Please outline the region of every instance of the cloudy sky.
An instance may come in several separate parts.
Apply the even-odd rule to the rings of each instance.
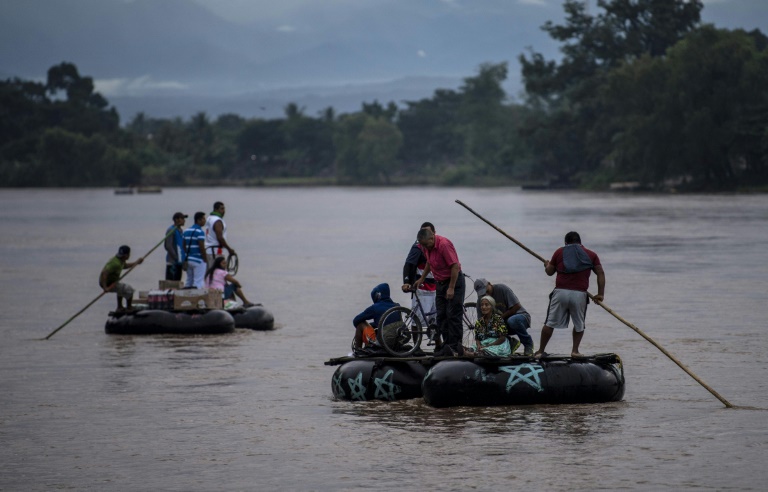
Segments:
[[[563,18],[562,0],[0,0],[0,78],[15,77],[42,80],[48,68],[65,60],[76,64],[81,73],[93,77],[100,91],[120,105],[130,102],[117,98],[154,97],[152,101],[138,102],[122,111],[129,114],[141,109],[168,115],[182,112],[181,104],[163,109],[169,97],[188,97],[186,106],[217,112],[222,109],[203,102],[203,97],[233,97],[234,110],[243,97],[260,93],[252,108],[274,107],[277,114],[285,101],[303,97],[309,107],[341,104],[322,91],[332,86],[348,96],[351,86],[369,85],[356,99],[407,100],[429,96],[435,88],[456,88],[463,78],[473,76],[481,63],[509,63],[509,93],[514,95],[521,89],[517,57],[531,49],[550,59],[558,57],[558,44],[539,28],[548,20],[559,24]],[[724,28],[758,29],[768,34],[768,0],[704,0],[703,21]],[[588,0],[591,8],[597,10],[597,0]],[[397,86],[373,86],[395,81]]]
[[[316,22],[332,22],[332,17],[340,15],[354,16],[361,6],[392,3],[391,0],[192,0],[226,19],[237,23],[270,22],[277,28],[297,28],[291,23]],[[705,17],[707,22],[722,21],[726,27],[735,19],[751,22],[752,25],[743,27],[754,28],[768,25],[768,0],[703,0]],[[435,4],[441,4],[451,8],[468,10],[487,7],[488,2],[484,0],[412,0],[413,8],[435,8]],[[528,5],[551,11],[561,11],[562,0],[508,0],[508,4],[519,4]],[[597,0],[588,0],[590,5],[596,5]]]

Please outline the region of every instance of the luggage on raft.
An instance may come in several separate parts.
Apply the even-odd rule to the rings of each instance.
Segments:
[[[228,311],[234,318],[236,328],[245,328],[260,331],[268,331],[274,329],[274,316],[262,306],[252,306],[248,308],[239,308]]]
[[[417,398],[422,397],[422,381],[427,372],[427,366],[418,361],[391,361],[381,358],[375,359],[355,359],[345,363],[337,368],[332,378],[332,390],[335,397],[342,400],[355,401],[381,400],[390,401]]]
[[[124,313],[111,312],[105,326],[105,331],[109,334],[132,335],[157,334],[220,334],[233,332],[235,328],[235,320],[229,312],[223,310],[195,311],[173,311],[150,309]]]
[[[545,404],[591,403],[620,401],[624,394],[625,381],[620,358],[614,354],[599,354],[586,358],[556,357],[545,357],[539,360],[528,358],[518,361],[511,359],[479,359],[473,360],[459,359],[443,360],[433,365],[423,380],[422,389],[425,402],[434,407]]]

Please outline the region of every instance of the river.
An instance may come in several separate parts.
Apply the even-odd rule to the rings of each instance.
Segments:
[[[767,195],[650,195],[523,191],[519,189],[372,188],[166,189],[158,195],[115,195],[109,189],[0,190],[0,202],[6,211],[2,236],[0,333],[0,490],[323,490],[652,490],[764,490],[768,477],[768,336]],[[570,229],[580,232],[584,245],[598,252],[607,274],[606,304],[658,342],[737,408],[726,407],[641,336],[597,306],[590,305],[582,353],[615,352],[622,357],[627,381],[624,401],[608,404],[433,409],[420,400],[354,403],[333,400],[331,388],[332,367],[323,362],[348,353],[353,331],[351,319],[370,303],[369,290],[382,281],[393,286],[395,301],[408,305],[408,297],[397,291],[406,254],[422,221],[428,220],[455,245],[466,274],[511,286],[533,317],[532,335],[537,343],[554,278],[545,276],[541,262],[455,203],[458,198],[533,251],[548,259]],[[101,293],[96,282],[100,270],[121,244],[131,245],[135,260],[160,241],[173,213],[207,212],[218,199],[227,205],[228,236],[240,259],[238,276],[250,298],[273,311],[279,328],[272,332],[239,331],[223,336],[112,336],[104,333],[104,323],[115,298],[105,296],[49,340],[40,340]],[[138,290],[154,288],[165,272],[162,247],[124,279]],[[570,333],[556,330],[547,352],[569,353]]]

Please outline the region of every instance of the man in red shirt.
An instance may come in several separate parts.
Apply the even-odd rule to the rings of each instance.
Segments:
[[[436,310],[438,330],[444,343],[442,347],[435,349],[435,355],[451,356],[455,353],[462,354],[462,327],[463,305],[465,290],[465,281],[456,251],[451,241],[444,237],[437,235],[428,228],[418,230],[417,240],[425,256],[427,263],[420,278],[415,282],[414,287],[418,288],[431,272],[437,284],[436,295]]]
[[[535,357],[541,357],[547,344],[551,337],[555,328],[568,328],[569,321],[573,320],[573,338],[572,357],[584,357],[578,350],[584,332],[586,311],[589,300],[588,293],[590,275],[593,270],[597,276],[598,293],[594,298],[600,301],[604,299],[605,281],[605,275],[599,258],[596,253],[582,246],[579,234],[573,231],[566,234],[565,239],[565,246],[556,250],[550,261],[546,261],[544,265],[546,274],[551,276],[557,272],[555,289],[551,292],[546,321],[542,329],[539,349],[535,352]]]

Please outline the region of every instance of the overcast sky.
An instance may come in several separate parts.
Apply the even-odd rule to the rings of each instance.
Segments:
[[[326,16],[314,14],[321,11],[332,12],[342,15],[354,15],[355,8],[365,5],[385,4],[392,0],[193,0],[226,19],[239,23],[270,22],[277,28],[289,29],[296,28],[291,22],[309,18],[316,22],[324,22],[331,21]],[[712,22],[727,27],[731,27],[728,17],[752,20],[753,25],[742,26],[748,28],[757,28],[768,25],[768,0],[703,0],[705,21]],[[420,8],[434,8],[438,5],[459,9],[472,9],[488,7],[488,0],[411,0],[414,6]],[[562,12],[562,0],[506,0],[510,3],[534,6],[544,9]],[[590,5],[595,6],[598,0],[588,0]],[[715,18],[708,17],[711,14],[716,14]],[[722,18],[724,22],[716,22]]]
[[[397,94],[390,85],[365,98],[414,100],[428,95],[436,87],[456,87],[463,77],[471,76],[481,63],[509,62],[510,71],[506,89],[514,96],[522,89],[517,58],[530,48],[551,60],[559,57],[559,45],[539,28],[547,21],[562,24],[564,0],[183,0],[174,2],[155,0],[0,0],[0,77],[17,77],[43,80],[49,67],[64,60],[75,63],[82,73],[93,77],[100,92],[113,99],[119,96],[238,96],[255,92],[301,90],[328,106],[325,88],[339,88],[348,95],[348,85],[397,83]],[[722,28],[759,29],[768,35],[768,0],[704,0],[702,20]],[[598,14],[597,0],[588,0],[589,12]],[[441,79],[424,82],[403,79],[420,77]],[[192,7],[196,3],[225,21]],[[295,100],[294,93],[279,96]]]

